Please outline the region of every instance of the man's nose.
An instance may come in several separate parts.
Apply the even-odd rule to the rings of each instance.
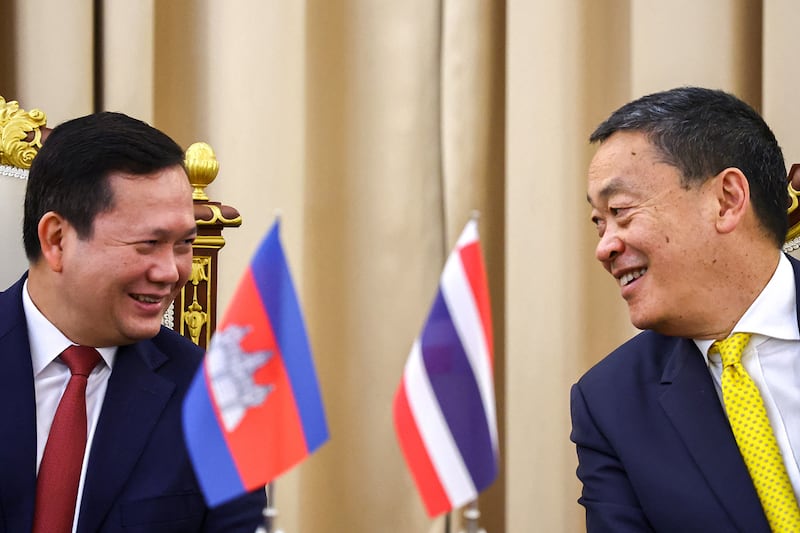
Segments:
[[[156,259],[151,267],[149,274],[152,281],[163,283],[176,283],[179,279],[180,275],[179,268],[179,264],[182,259],[171,247],[164,247],[161,253],[157,254]]]
[[[616,232],[606,230],[606,231],[597,244],[595,253],[597,260],[604,264],[609,262],[622,252],[624,248],[624,242]]]

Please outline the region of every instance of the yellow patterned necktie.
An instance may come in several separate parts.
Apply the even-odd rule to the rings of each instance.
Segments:
[[[720,352],[723,368],[721,382],[724,404],[736,441],[753,482],[771,528],[773,532],[800,532],[800,511],[778,445],[767,416],[763,401],[756,385],[741,364],[742,352],[752,335],[748,333],[736,333],[724,340],[715,342],[710,352]]]

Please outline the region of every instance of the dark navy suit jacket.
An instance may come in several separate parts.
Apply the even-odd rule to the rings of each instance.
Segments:
[[[703,356],[691,340],[665,336],[646,330],[624,344],[590,370],[573,386],[571,394],[572,440],[576,443],[579,462],[577,473],[584,485],[580,503],[586,508],[587,530],[591,532],[716,532],[769,533],[769,527],[753,485],[741,456]],[[800,287],[800,263],[790,257],[797,286]]]
[[[192,469],[183,440],[181,420],[181,406],[184,395],[201,360],[202,350],[172,331],[164,328],[155,338],[119,348],[90,451],[78,525],[79,533],[139,532],[144,533],[233,532],[252,533],[261,522],[265,493],[259,490],[212,510],[207,508]],[[31,530],[35,495],[36,473],[36,419],[34,383],[27,328],[21,297],[21,280],[0,295],[0,468],[0,533],[17,533]]]

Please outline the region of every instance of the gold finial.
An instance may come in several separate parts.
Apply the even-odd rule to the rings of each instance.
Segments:
[[[193,187],[193,200],[210,200],[204,189],[216,178],[219,168],[219,163],[211,146],[203,142],[195,142],[186,151],[184,161],[190,183]]]
[[[0,164],[13,166],[24,169],[29,169],[33,159],[41,147],[41,128],[46,126],[46,116],[40,109],[34,109],[28,112],[19,108],[18,101],[7,101],[0,95]]]

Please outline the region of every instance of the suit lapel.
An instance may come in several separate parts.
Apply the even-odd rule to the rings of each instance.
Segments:
[[[156,368],[166,360],[166,356],[147,341],[119,348],[93,441],[89,459],[81,508],[80,531],[97,531],[99,527],[137,462],[161,413],[174,391],[175,384],[155,373]]]
[[[22,279],[8,290],[0,294],[0,358],[3,370],[0,374],[0,403],[3,407],[3,422],[0,426],[0,513],[4,520],[7,531],[28,531],[32,528],[33,506],[35,492],[36,460],[36,427],[35,394],[30,349],[21,298]]]
[[[660,398],[662,407],[685,443],[697,466],[702,472],[710,487],[735,524],[743,531],[750,532],[769,531],[763,511],[719,400],[712,379],[701,355],[692,341],[680,339],[663,375],[662,384],[666,387]]]

